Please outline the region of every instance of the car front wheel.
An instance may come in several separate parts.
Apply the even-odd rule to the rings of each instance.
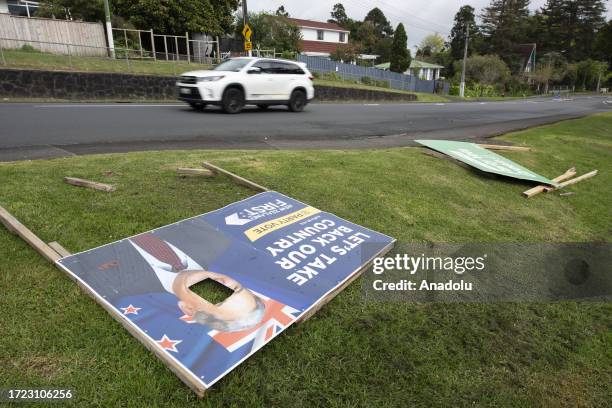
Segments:
[[[227,113],[231,114],[235,114],[240,112],[244,106],[244,95],[242,91],[238,88],[230,88],[224,91],[222,100],[222,104],[223,110]]]
[[[306,95],[304,91],[300,90],[294,90],[291,95],[288,106],[290,111],[295,112],[299,112],[303,111],[306,105],[307,101]]]

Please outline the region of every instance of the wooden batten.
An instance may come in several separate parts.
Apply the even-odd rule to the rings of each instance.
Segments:
[[[241,185],[245,186],[258,191],[270,191],[269,189],[251,181],[228,171],[207,162],[203,162],[202,166],[216,174],[223,174],[233,179],[237,183]]]
[[[191,168],[177,168],[177,173],[182,176],[195,176],[212,177],[216,174],[211,171],[207,169]]]
[[[546,191],[550,191],[551,187],[547,185],[539,185],[528,190],[523,192],[523,195],[528,198],[529,198]],[[575,176],[576,172],[575,168],[573,166],[561,175],[556,177],[557,178],[552,179],[554,182],[559,183],[572,177]]]
[[[598,174],[598,170],[594,170],[590,172],[580,176],[573,179],[571,179],[561,183],[560,184],[558,188],[563,188],[567,186],[572,185],[589,178],[593,177]]]
[[[9,231],[19,236],[46,259],[50,262],[55,263],[62,256],[59,254],[9,213],[6,209],[0,206],[0,220],[6,227]]]
[[[482,144],[478,144],[478,146],[482,147],[489,150],[500,150],[513,151],[517,151],[522,152],[531,151],[532,149],[528,147],[519,146],[503,145]]]
[[[109,192],[115,191],[115,186],[109,184],[101,183],[83,179],[71,177],[64,177],[64,182],[72,185],[81,187],[90,188],[102,191]]]
[[[53,241],[48,244],[51,248],[57,252],[61,257],[66,257],[71,255],[71,253],[62,246],[62,245],[55,241]]]

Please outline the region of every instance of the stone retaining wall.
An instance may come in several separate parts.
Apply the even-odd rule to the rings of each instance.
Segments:
[[[175,78],[164,76],[136,75],[113,73],[100,73],[32,70],[6,69],[0,69],[0,97],[9,98],[47,98],[71,100],[103,99],[108,100],[167,100],[176,98]],[[405,101],[416,100],[416,95],[381,91],[315,85],[316,100],[325,101],[364,100],[373,101]]]

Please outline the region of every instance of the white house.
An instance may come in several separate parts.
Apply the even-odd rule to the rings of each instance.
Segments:
[[[339,45],[348,44],[350,31],[343,28],[333,23],[322,22],[291,18],[287,18],[288,21],[298,26],[302,35],[301,45],[302,49],[302,54],[312,56],[328,57],[336,50]]]
[[[438,80],[440,77],[441,70],[444,69],[444,66],[439,65],[417,60],[412,60],[408,69],[403,74],[419,77],[420,79],[431,80]],[[384,70],[389,70],[390,66],[389,62],[380,64],[374,66],[376,68]]]
[[[15,15],[25,16],[30,17],[36,10],[39,6],[40,1],[28,0],[0,0],[0,13],[9,13]]]

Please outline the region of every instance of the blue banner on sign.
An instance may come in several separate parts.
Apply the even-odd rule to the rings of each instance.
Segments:
[[[84,284],[97,298],[106,303],[164,352],[189,372],[191,376],[205,387],[209,387],[234,367],[289,326],[362,268],[370,260],[390,248],[394,240],[390,237],[350,222],[275,192],[265,192],[215,211],[61,259],[59,265]],[[233,294],[220,303],[212,304],[191,291],[190,286],[206,279],[211,279],[231,289]]]

